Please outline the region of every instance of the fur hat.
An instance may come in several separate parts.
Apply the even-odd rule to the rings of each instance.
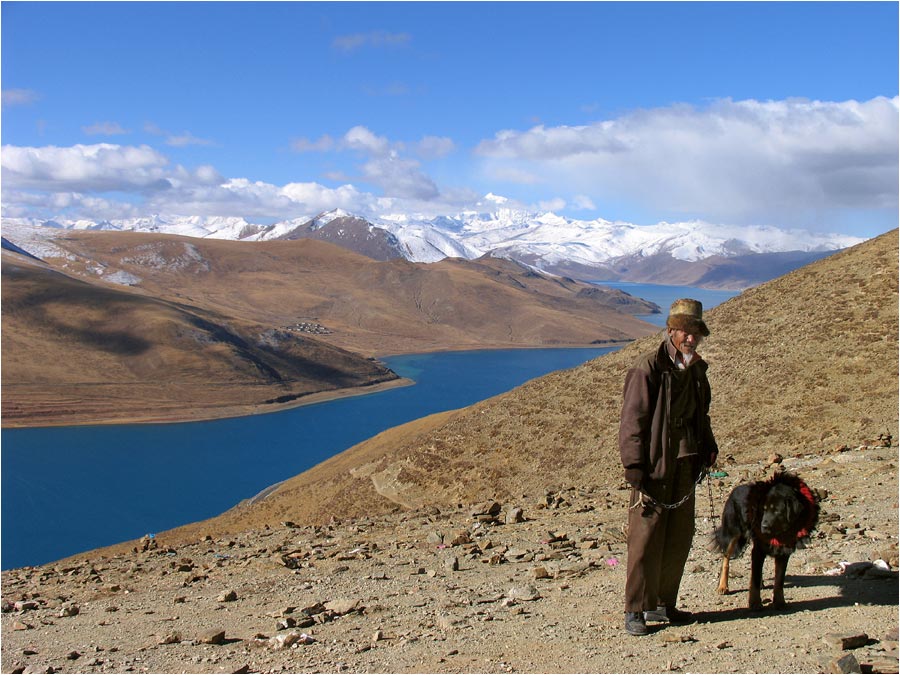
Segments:
[[[702,318],[702,303],[696,300],[687,298],[677,300],[672,304],[669,313],[666,324],[667,328],[674,329],[678,329],[704,336],[709,336],[709,331],[705,323]]]

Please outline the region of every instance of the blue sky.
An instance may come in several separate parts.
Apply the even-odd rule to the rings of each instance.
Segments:
[[[3,2],[2,7],[2,200],[4,217],[121,218],[153,214],[239,216],[261,221],[307,216],[336,206],[365,215],[393,212],[431,215],[497,207],[487,193],[505,197],[505,206],[643,224],[699,219],[714,223],[771,225],[870,236],[898,226],[898,4],[893,2],[628,3],[594,2],[413,3]]]

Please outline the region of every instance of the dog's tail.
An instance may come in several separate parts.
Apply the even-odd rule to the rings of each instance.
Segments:
[[[728,528],[723,524],[710,535],[706,550],[723,555],[730,553],[729,558],[733,559],[741,556],[746,548],[750,540],[750,536],[746,531],[736,528]]]
[[[731,492],[724,506],[719,526],[712,535],[709,545],[709,550],[734,558],[739,557],[743,552],[751,538],[746,502],[750,491],[750,485],[739,485]]]

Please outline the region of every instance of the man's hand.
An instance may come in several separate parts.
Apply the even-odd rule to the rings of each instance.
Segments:
[[[645,477],[645,471],[641,468],[625,468],[625,481],[637,490],[641,490]]]

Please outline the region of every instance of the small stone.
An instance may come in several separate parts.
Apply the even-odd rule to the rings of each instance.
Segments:
[[[454,536],[450,543],[451,546],[461,546],[467,544],[472,543],[472,539],[467,531],[461,531]]]
[[[234,590],[230,590],[221,594],[217,598],[217,602],[233,602],[237,600],[238,596]]]
[[[534,586],[528,585],[523,586],[517,586],[510,589],[506,595],[508,599],[520,601],[533,601],[541,598],[540,593],[536,590]]]
[[[512,524],[521,523],[525,521],[523,509],[519,507],[512,507],[507,513],[505,517],[505,524]]]
[[[687,643],[696,642],[697,640],[693,635],[685,634],[668,634],[664,637],[664,641],[670,643]]]
[[[536,580],[541,579],[546,579],[551,577],[550,573],[549,573],[545,567],[535,567],[531,572],[532,577]]]
[[[58,616],[62,618],[63,617],[70,617],[75,616],[79,614],[80,610],[79,606],[75,604],[67,604],[60,608]]]
[[[864,633],[858,634],[844,634],[830,633],[823,636],[823,641],[830,646],[838,648],[842,650],[847,650],[854,649],[865,646],[868,642],[868,635]]]
[[[325,609],[332,612],[336,615],[344,615],[356,611],[360,611],[360,600],[345,599],[338,599],[325,603]]]
[[[829,664],[829,672],[834,673],[861,673],[862,671],[859,663],[855,656],[851,653],[848,653],[842,656],[834,658]]]
[[[15,611],[26,611],[35,610],[39,608],[39,603],[35,601],[31,600],[24,600],[18,601],[14,604]]]
[[[32,625],[17,620],[12,623],[12,629],[16,631],[30,630],[34,628]]]
[[[162,645],[175,644],[182,642],[182,635],[178,632],[173,632],[164,636],[158,643]]]
[[[296,631],[277,635],[271,638],[268,643],[271,648],[277,650],[282,650],[287,649],[296,644],[308,645],[314,643],[315,639],[310,635]]]
[[[427,543],[437,545],[442,545],[444,542],[444,536],[441,532],[433,531],[428,534],[427,539]]]
[[[460,570],[459,563],[459,557],[451,557],[446,559],[444,563],[444,568],[450,571],[456,572]]]
[[[784,458],[781,454],[777,453],[771,453],[768,458],[768,465],[772,465],[781,464]]]
[[[205,644],[220,645],[225,643],[225,631],[221,629],[213,629],[202,633],[198,639],[200,643]]]
[[[67,652],[66,659],[69,660],[76,660],[81,657],[80,653],[76,651],[72,651],[68,653]]]
[[[495,501],[493,502],[487,502],[474,506],[471,511],[471,515],[476,517],[479,516],[484,516],[497,517],[500,513],[502,509],[501,505]]]

